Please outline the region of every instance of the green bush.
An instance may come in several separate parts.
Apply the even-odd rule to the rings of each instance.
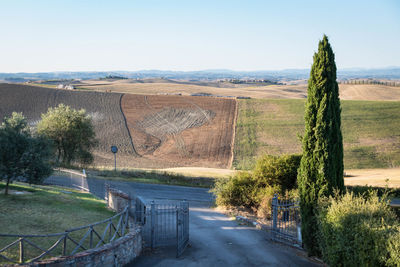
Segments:
[[[259,187],[272,186],[278,186],[282,194],[287,190],[293,189],[297,187],[296,183],[297,181],[297,171],[300,165],[301,155],[289,155],[277,156],[265,155],[257,161],[254,171],[253,171],[255,179],[259,185]]]
[[[376,191],[379,197],[380,197],[386,194],[390,197],[400,198],[400,189],[396,188],[381,187],[371,186],[366,185],[364,186],[346,186],[346,191],[348,192],[352,192],[356,195],[360,195],[365,194],[371,191]]]
[[[231,178],[217,180],[214,187],[212,191],[216,196],[216,204],[220,206],[241,206],[249,208],[253,207],[255,205],[254,201],[256,193],[254,180],[249,172],[239,172]]]
[[[293,189],[296,185],[297,169],[299,165],[301,156],[297,155],[286,155],[281,157],[273,156],[265,156],[258,160],[257,164],[253,172],[240,172],[228,179],[220,179],[216,182],[212,191],[216,196],[216,204],[220,206],[239,206],[251,209],[256,212],[260,217],[269,218],[271,211],[271,202],[274,194],[278,194],[293,198],[294,191],[287,191]]]
[[[318,212],[318,235],[319,245],[325,262],[331,266],[400,266],[400,225],[394,213],[384,198],[380,199],[376,192],[357,196],[352,193],[348,193],[343,196],[338,196],[324,199],[320,201]]]

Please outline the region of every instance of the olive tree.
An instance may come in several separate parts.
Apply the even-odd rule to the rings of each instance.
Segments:
[[[22,113],[17,113],[13,112],[11,117],[5,118],[0,127],[0,180],[6,180],[5,194],[8,194],[9,184],[15,180],[20,180],[32,183],[41,183],[43,179],[51,174],[52,170],[49,160],[51,155],[50,144],[45,138],[32,135],[32,134]]]
[[[56,150],[57,158],[57,162],[68,165],[75,161],[85,164],[91,163],[93,161],[93,157],[90,151],[97,143],[91,117],[87,115],[85,109],[77,110],[63,104],[61,104],[57,107],[53,108],[49,108],[47,113],[42,114],[42,119],[37,126],[37,132],[42,135],[53,141]]]

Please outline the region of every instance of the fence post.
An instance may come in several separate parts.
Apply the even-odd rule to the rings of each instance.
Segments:
[[[272,200],[272,211],[273,215],[272,213],[273,221],[273,231],[276,231],[277,229],[277,210],[278,202],[278,198],[277,194],[274,194],[274,196]]]
[[[135,221],[136,223],[141,222],[142,222],[141,215],[141,206],[139,202],[138,198],[135,198]]]
[[[21,238],[20,237],[19,247],[20,253],[19,258],[19,262],[22,263],[24,262],[24,249],[23,240],[25,239]]]
[[[68,233],[66,232],[65,236],[64,234],[63,247],[63,254],[61,255],[65,256],[66,255],[67,245],[67,239]]]
[[[179,256],[179,209],[176,205],[176,258],[180,257]]]
[[[90,230],[90,234],[89,247],[92,248],[93,246],[93,229],[91,225]]]
[[[123,216],[123,221],[122,219],[123,224],[121,232],[122,237],[125,233],[126,228],[129,228],[129,206],[130,206],[128,203],[128,208],[126,208],[125,213],[124,213],[120,216]]]
[[[156,239],[155,234],[156,215],[155,204],[153,200],[151,203],[151,249],[154,249],[155,247],[155,243]]]
[[[187,214],[185,218],[185,231],[186,231],[185,233],[187,237],[188,242],[189,240],[189,203],[185,198],[185,210]]]

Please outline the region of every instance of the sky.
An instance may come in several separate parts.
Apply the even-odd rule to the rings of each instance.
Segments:
[[[138,1],[106,0],[0,0],[0,72],[93,71],[125,70],[130,71],[149,69],[190,71],[190,70],[225,69],[249,71],[257,70],[306,69],[311,67],[313,55],[323,34],[327,35],[334,50],[338,69],[351,68],[379,68],[400,65],[400,0],[291,0],[245,0],[197,0],[165,1],[144,0]]]

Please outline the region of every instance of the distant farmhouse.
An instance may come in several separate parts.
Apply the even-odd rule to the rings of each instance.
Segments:
[[[57,89],[62,89],[73,90],[76,88],[72,85],[68,84],[59,84],[57,87]]]

